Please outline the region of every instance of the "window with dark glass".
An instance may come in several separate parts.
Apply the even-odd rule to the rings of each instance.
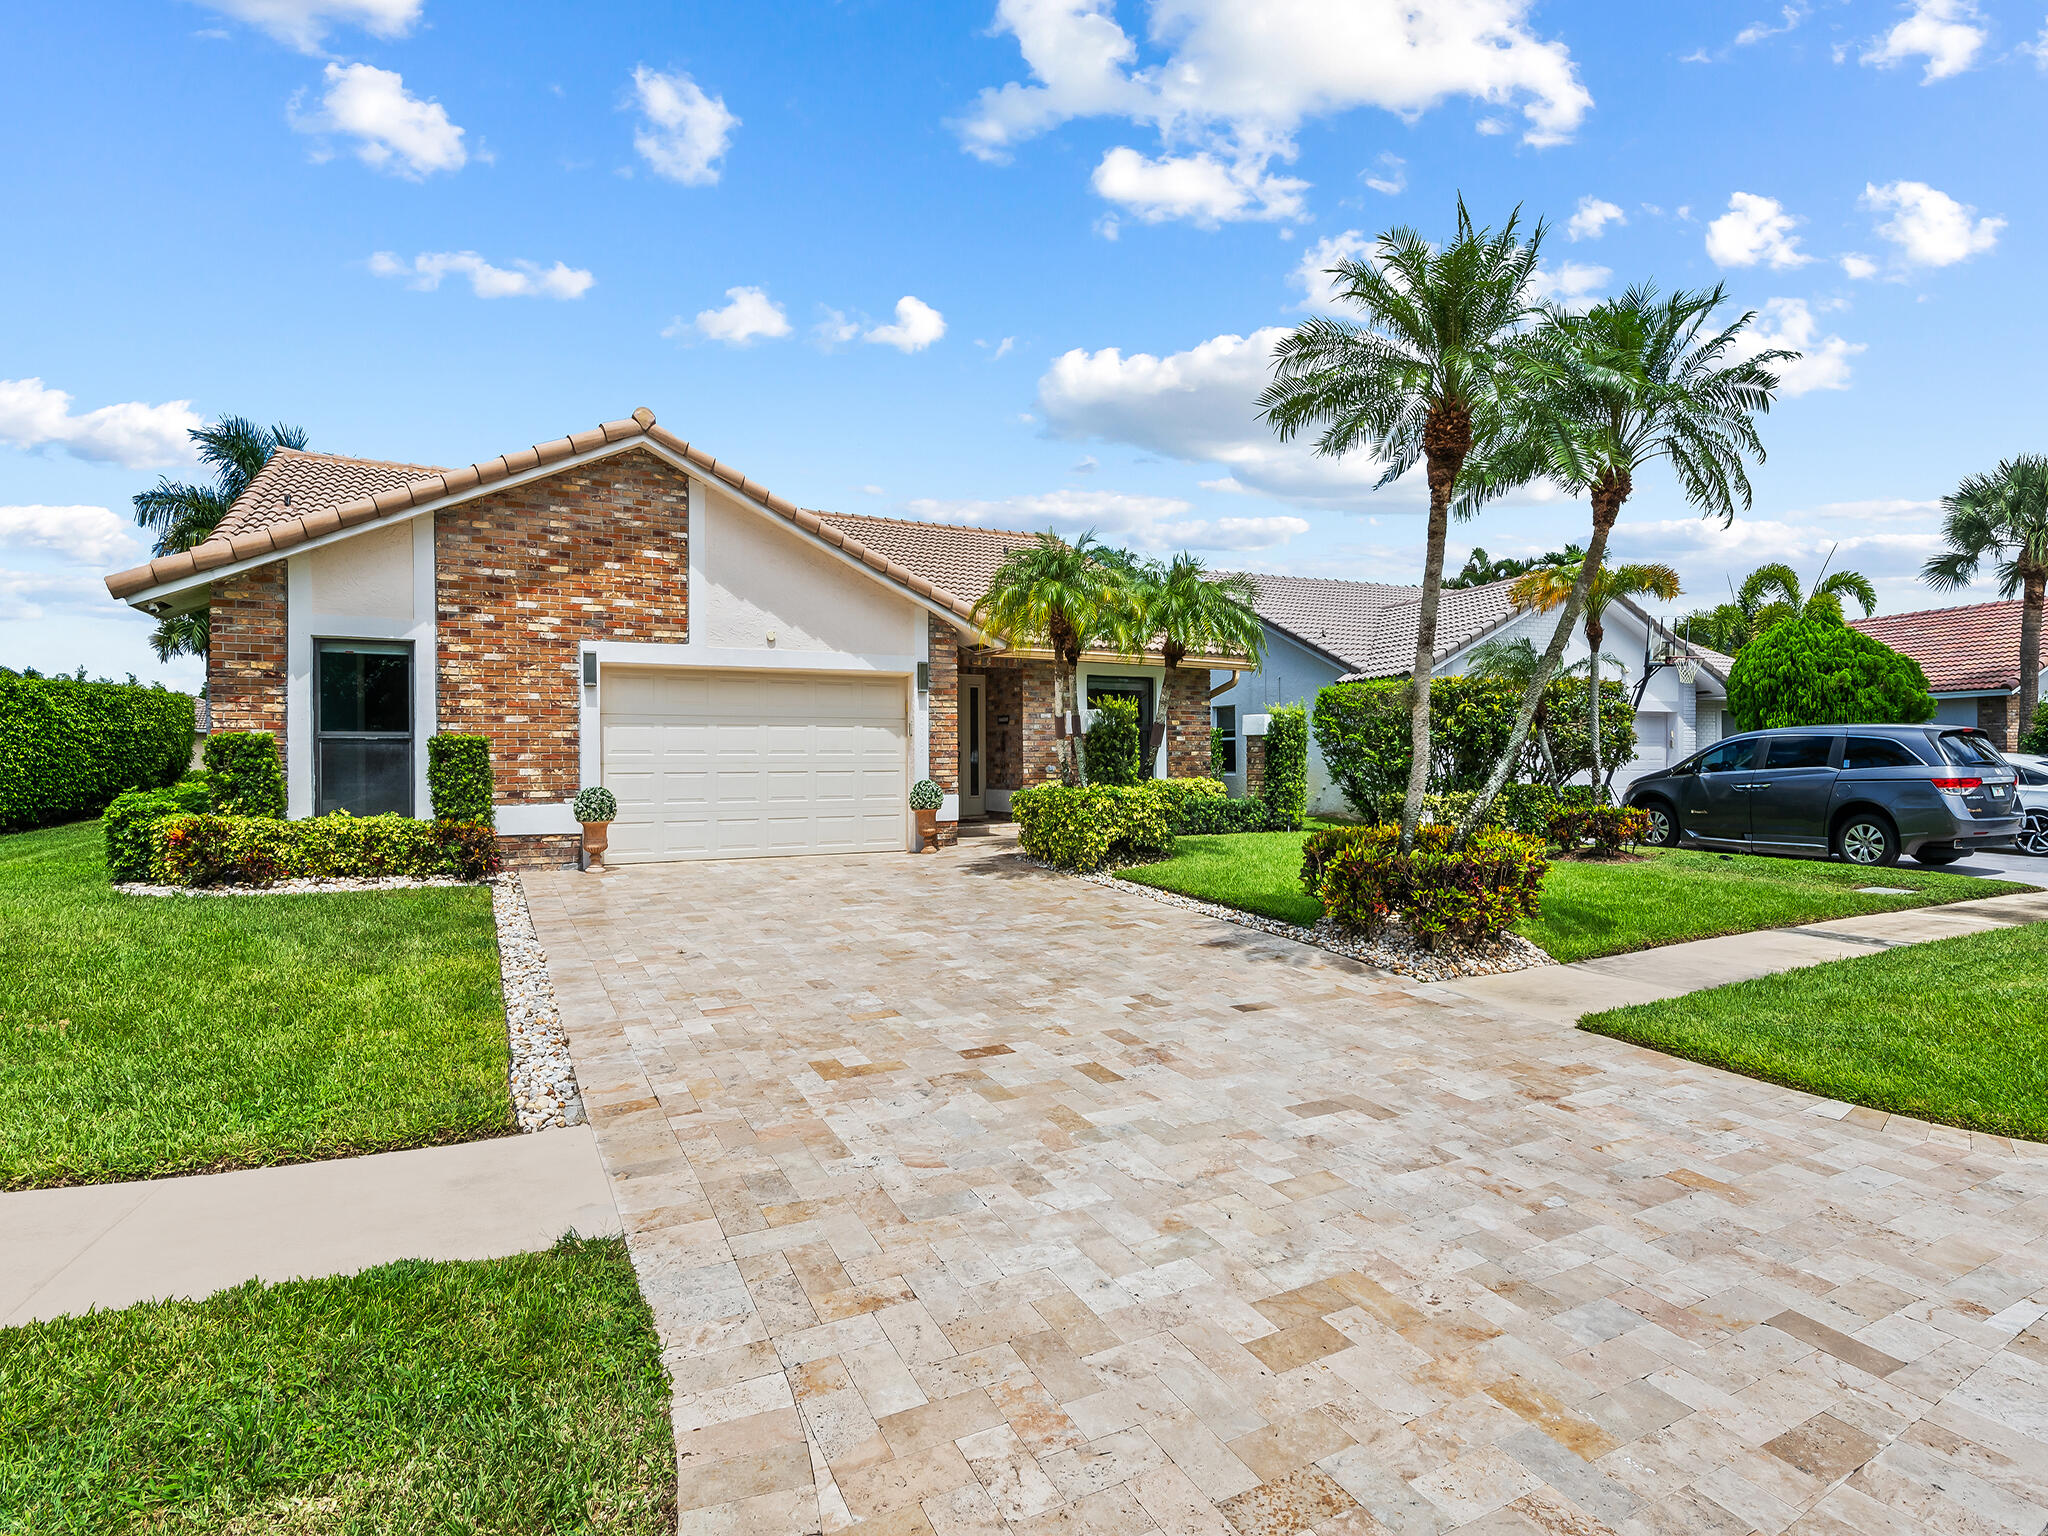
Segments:
[[[1222,773],[1234,773],[1238,771],[1236,711],[1234,706],[1217,706],[1213,713]]]
[[[315,814],[344,810],[356,815],[413,814],[412,655],[408,644],[383,642],[320,641],[316,655]]]
[[[1992,745],[1989,737],[1984,732],[1944,732],[1939,739],[1942,750],[1950,762],[1959,766],[1970,767],[1990,765],[2003,766],[2004,760]]]
[[[1923,766],[1921,760],[1903,743],[1880,737],[1851,737],[1847,740],[1842,767],[1846,771],[1864,769]]]
[[[1709,750],[1699,761],[1699,772],[1704,773],[1719,773],[1741,771],[1749,768],[1756,743],[1754,738],[1723,743]]]
[[[1765,769],[1824,768],[1830,766],[1835,738],[1828,736],[1792,736],[1771,739],[1764,765]]]

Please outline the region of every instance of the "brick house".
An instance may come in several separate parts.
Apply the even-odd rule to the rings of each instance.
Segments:
[[[608,858],[625,862],[913,848],[908,785],[929,776],[943,789],[942,840],[967,821],[1005,813],[1013,791],[1051,776],[1057,748],[1050,653],[1008,646],[979,630],[971,615],[1001,560],[1032,534],[804,511],[667,431],[643,407],[631,417],[457,470],[280,449],[204,544],[107,577],[111,594],[153,615],[210,609],[210,728],[275,732],[283,754],[292,817],[329,812],[428,814],[425,739],[438,730],[477,731],[492,739],[499,837],[514,863],[568,862],[579,840],[569,803],[581,785],[604,783],[620,800]],[[1158,654],[1088,654],[1079,668],[1086,698],[1132,697],[1148,727],[1154,775],[1208,772],[1210,661],[1169,670]]]
[[[1937,723],[1975,726],[1989,733],[2005,750],[2013,750],[2027,722],[2021,719],[2018,707],[2022,602],[2016,599],[1853,619],[1850,626],[1919,661],[1937,704]],[[2048,636],[2043,638],[2044,673],[2048,673]]]

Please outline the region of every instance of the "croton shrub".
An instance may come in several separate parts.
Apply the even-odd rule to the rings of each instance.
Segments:
[[[1548,869],[1544,839],[1496,828],[1476,831],[1462,849],[1452,849],[1453,828],[1437,825],[1422,827],[1410,852],[1400,851],[1398,825],[1384,823],[1316,833],[1304,840],[1303,884],[1321,901],[1326,917],[1345,927],[1372,936],[1397,916],[1423,946],[1434,950],[1446,941],[1472,942],[1493,938],[1538,911],[1541,883]]]
[[[156,819],[150,829],[149,878],[159,884],[178,886],[269,886],[287,880],[353,877],[452,878],[477,882],[499,871],[500,859],[495,834],[489,826],[478,822],[425,821],[394,815],[360,817],[336,813],[294,822],[266,817],[179,814]]]

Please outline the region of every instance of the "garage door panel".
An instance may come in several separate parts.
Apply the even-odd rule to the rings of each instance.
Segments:
[[[603,676],[602,747],[605,781],[621,798],[620,816],[611,836],[612,857],[621,862],[827,852],[901,850],[907,828],[907,688],[904,680],[606,667]]]

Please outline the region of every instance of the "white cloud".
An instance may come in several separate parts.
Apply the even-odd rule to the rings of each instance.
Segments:
[[[1290,284],[1300,290],[1303,296],[1298,308],[1325,314],[1352,314],[1354,309],[1337,298],[1337,281],[1328,272],[1340,261],[1366,261],[1377,243],[1360,230],[1352,229],[1322,239],[1307,248],[1288,278]]]
[[[316,111],[301,112],[302,93],[294,97],[288,111],[294,129],[304,133],[345,135],[356,139],[355,153],[367,166],[414,180],[420,180],[435,172],[459,170],[467,161],[463,128],[453,124],[438,101],[418,99],[407,92],[400,74],[363,64],[329,64],[323,69],[327,86]]]
[[[1028,531],[1047,529],[1069,536],[1091,530],[1104,540],[1153,554],[1182,549],[1245,551],[1271,548],[1309,530],[1308,521],[1291,515],[1189,519],[1192,504],[1182,499],[1091,490],[1060,490],[988,500],[914,499],[906,508],[913,518]]]
[[[694,330],[705,337],[735,346],[745,346],[760,338],[779,338],[789,334],[791,327],[783,308],[769,298],[764,289],[752,286],[738,286],[726,290],[727,305],[698,312],[692,325],[678,318],[661,334],[671,339],[678,339]]]
[[[1908,15],[1862,53],[1859,62],[1885,69],[1918,58],[1926,59],[1922,84],[1953,76],[1969,69],[1989,36],[1974,0],[1913,0]]]
[[[1378,173],[1362,172],[1361,177],[1367,187],[1389,196],[1398,195],[1406,189],[1407,181],[1404,158],[1390,153],[1382,153],[1375,163],[1380,168]]]
[[[707,95],[686,72],[663,73],[639,64],[632,74],[633,99],[644,119],[633,140],[636,150],[657,175],[687,185],[711,185],[719,181],[722,159],[741,120],[727,110],[722,98]]]
[[[1297,179],[1266,174],[1267,156],[1250,155],[1227,163],[1206,151],[1192,155],[1149,158],[1126,146],[1109,149],[1091,178],[1096,194],[1149,223],[1184,218],[1209,229],[1224,221],[1296,219],[1305,212],[1301,196],[1308,184]]]
[[[1567,309],[1583,310],[1598,300],[1603,286],[1612,275],[1612,270],[1605,266],[1565,261],[1554,270],[1539,265],[1531,277],[1528,290],[1534,299],[1558,304]]]
[[[1296,216],[1272,210],[1299,199],[1303,184],[1268,174],[1272,160],[1293,160],[1296,134],[1303,121],[1371,105],[1411,119],[1452,96],[1467,96],[1495,107],[1521,107],[1528,144],[1549,145],[1568,140],[1592,103],[1566,47],[1531,30],[1534,0],[1443,0],[1425,9],[1399,0],[1359,0],[1337,7],[1320,0],[1151,0],[1146,37],[1158,57],[1141,63],[1139,43],[1119,25],[1112,0],[999,0],[994,29],[1014,36],[1032,80],[984,90],[959,128],[964,148],[985,160],[1004,161],[1018,144],[1076,118],[1114,117],[1156,130],[1164,155],[1153,160],[1128,147],[1112,151],[1095,173],[1097,191],[1141,193],[1150,218],[1189,217],[1207,221]]]
[[[861,338],[867,342],[892,346],[905,353],[924,350],[944,336],[947,327],[941,313],[915,296],[905,295],[896,303],[894,323],[868,328]]]
[[[1817,390],[1841,390],[1850,386],[1850,358],[1866,350],[1866,344],[1848,342],[1838,335],[1820,335],[1820,323],[1805,300],[1793,298],[1770,298],[1762,307],[1758,321],[1745,334],[1744,352],[1750,354],[1771,349],[1790,349],[1802,354],[1797,360],[1775,364],[1783,396],[1794,397]]]
[[[1271,353],[1287,330],[1271,326],[1244,336],[1222,334],[1185,351],[1162,356],[1107,348],[1092,352],[1076,348],[1057,358],[1039,381],[1038,396],[1050,434],[1067,440],[1100,440],[1127,444],[1185,462],[1221,466],[1227,475],[1204,485],[1216,490],[1256,492],[1311,505],[1357,507],[1376,483],[1382,467],[1365,452],[1333,460],[1315,456],[1306,442],[1282,443],[1257,415],[1256,397],[1270,380]],[[1381,498],[1401,499],[1401,490],[1391,487]]]
[[[1731,195],[1728,212],[1710,222],[1705,239],[1707,255],[1721,267],[1750,267],[1762,262],[1777,270],[1803,265],[1815,258],[1798,250],[1799,238],[1791,232],[1802,221],[1785,212],[1778,200],[1740,191]]]
[[[487,299],[509,297],[546,297],[561,300],[579,299],[595,282],[589,270],[570,268],[559,260],[546,269],[531,261],[515,260],[510,268],[494,266],[475,252],[420,252],[409,265],[393,252],[375,252],[369,260],[370,272],[381,277],[404,277],[412,288],[430,291],[438,288],[445,276],[467,278],[476,297]]]
[[[813,338],[820,347],[829,350],[835,346],[857,339],[861,331],[860,322],[849,319],[842,311],[822,306],[823,316],[812,328]]]
[[[94,575],[0,569],[0,613],[6,620],[36,622],[49,617],[52,612],[125,611],[113,602],[100,578]],[[17,657],[13,664],[23,664]]]
[[[186,399],[155,405],[133,402],[105,406],[82,414],[72,414],[70,393],[45,386],[40,377],[17,380],[0,380],[0,441],[22,449],[57,446],[79,459],[116,463],[132,469],[191,462],[195,456],[187,433],[203,424]]]
[[[1572,241],[1600,238],[1609,222],[1624,225],[1628,222],[1625,213],[1617,204],[1588,195],[1580,198],[1575,211],[1566,224],[1566,235]]]
[[[1845,275],[1853,280],[1864,280],[1874,277],[1879,269],[1877,263],[1863,254],[1851,252],[1843,254],[1839,259],[1839,263]]]
[[[331,26],[354,26],[381,38],[394,38],[406,35],[421,16],[422,0],[201,0],[207,7],[258,27],[277,40],[308,53],[318,53]]]
[[[1974,218],[1977,210],[1922,182],[1902,180],[1883,185],[1867,184],[1861,202],[1873,212],[1890,213],[1891,217],[1876,226],[1876,232],[1899,248],[1901,258],[1910,265],[1936,267],[1951,265],[1993,249],[2006,220],[1992,217]]]
[[[0,546],[49,549],[78,563],[99,566],[111,565],[136,555],[141,547],[134,525],[103,506],[73,506],[24,505],[0,507]]]
[[[1805,514],[1791,511],[1782,518],[1736,518],[1725,529],[1718,520],[1697,518],[1619,523],[1613,534],[1615,555],[1621,559],[1657,558],[1678,565],[1700,607],[1711,607],[1720,593],[1725,601],[1726,582],[1706,579],[1700,567],[1710,566],[1717,577],[1724,569],[1737,579],[1760,564],[1775,561],[1790,563],[1808,581],[1832,555],[1831,570],[1855,569],[1877,580],[1916,578],[1924,561],[1942,547],[1937,517],[1930,515],[1922,532],[1900,529],[1860,534],[1803,522]]]
[[[1795,29],[1811,13],[1806,6],[1788,4],[1781,8],[1782,24],[1774,26],[1763,22],[1754,23],[1738,32],[1734,40],[1734,47],[1746,47],[1774,36],[1782,35]]]
[[[2030,55],[2035,59],[2037,67],[2048,71],[2048,24],[2044,26],[2033,42],[2019,45],[2019,51]]]

